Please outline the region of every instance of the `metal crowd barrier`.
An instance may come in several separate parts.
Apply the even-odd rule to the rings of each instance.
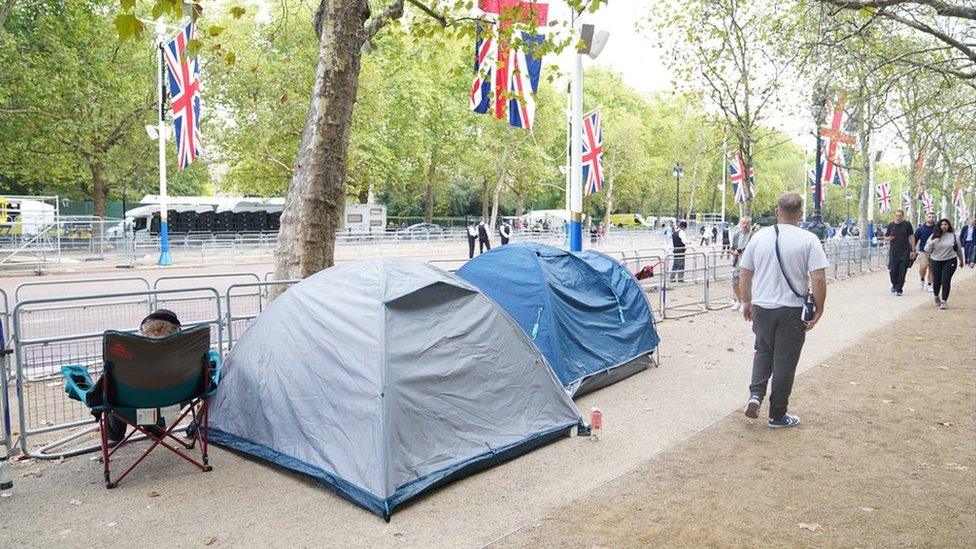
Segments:
[[[0,397],[0,439],[4,452],[4,459],[9,458],[12,454],[13,443],[9,396],[9,362],[10,350],[9,343],[13,340],[7,340],[10,336],[9,308],[8,297],[4,290],[0,288],[0,316],[0,357]]]
[[[731,288],[731,281],[734,270],[732,263],[732,257],[729,251],[719,250],[714,250],[707,253],[706,262],[708,269],[708,275],[705,281],[705,303],[707,309],[719,309],[731,306],[733,301],[734,295]]]
[[[29,281],[19,284],[14,290],[14,302],[18,303],[26,299],[22,294],[25,289],[48,286],[58,286],[59,293],[63,294],[72,293],[77,293],[78,289],[71,287],[76,285],[111,286],[113,291],[118,291],[120,285],[134,287],[122,289],[131,291],[151,289],[150,283],[144,277],[136,276],[126,276],[124,277],[94,278],[84,278],[61,280]]]
[[[669,253],[665,258],[662,285],[662,313],[664,318],[679,318],[701,313],[707,311],[707,301],[706,282],[708,275],[707,255],[703,252],[686,252],[682,254]],[[692,297],[683,299],[684,294],[691,294]],[[676,264],[683,261],[683,265]]]
[[[244,332],[250,324],[270,303],[272,299],[270,288],[282,286],[286,289],[292,285],[302,281],[299,279],[279,281],[275,280],[252,283],[231,284],[225,292],[226,318],[225,324],[227,332],[226,344],[228,350],[232,348],[238,336]]]
[[[652,255],[628,257],[620,260],[622,266],[635,275],[648,266],[652,268],[655,275],[638,281],[650,305],[655,320],[663,320],[663,278],[665,277],[664,260],[667,255],[663,253],[659,255]],[[653,305],[650,294],[654,293],[657,297],[657,306]]]
[[[223,335],[220,297],[216,289],[203,287],[181,289],[153,290],[26,300],[16,304],[12,317],[15,341],[16,373],[16,388],[20,431],[19,443],[24,455],[39,459],[55,459],[92,451],[98,448],[93,435],[98,426],[86,407],[66,396],[60,374],[60,367],[70,364],[83,364],[96,374],[102,370],[102,346],[103,332],[110,329],[136,331],[142,319],[159,303],[164,302],[178,314],[184,327],[209,325],[217,347],[222,347]],[[29,444],[39,435],[67,432],[66,434],[35,449]]]

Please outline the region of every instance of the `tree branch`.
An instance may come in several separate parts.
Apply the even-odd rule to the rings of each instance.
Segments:
[[[404,9],[404,0],[393,0],[383,11],[378,14],[371,16],[365,27],[365,37],[367,41],[372,39],[381,29],[392,21],[399,19],[403,15]]]

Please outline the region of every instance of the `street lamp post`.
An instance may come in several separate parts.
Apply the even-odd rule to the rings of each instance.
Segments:
[[[675,219],[676,221],[680,219],[680,179],[683,173],[683,169],[680,163],[676,162],[673,169],[673,173],[675,177],[676,181],[676,192],[675,199],[676,197],[675,210]]]
[[[820,132],[820,125],[824,111],[825,98],[819,97],[810,108],[815,121],[816,152],[815,161],[814,204],[811,223],[807,229],[816,235],[821,242],[825,241],[827,237],[827,228],[823,221],[822,213],[823,173],[822,153],[823,145],[823,141]]]
[[[852,198],[853,198],[852,194],[848,191],[846,195],[847,207],[847,212],[845,222],[849,226],[851,225],[850,220],[851,222],[851,213],[850,211]]]

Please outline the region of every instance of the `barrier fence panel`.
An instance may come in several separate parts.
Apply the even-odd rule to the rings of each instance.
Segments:
[[[669,254],[665,257],[662,293],[662,313],[665,318],[679,318],[701,313],[707,311],[706,281],[708,276],[707,255],[703,252],[686,252],[682,254]]]
[[[299,279],[289,280],[234,284],[228,287],[225,294],[226,313],[227,349],[231,349],[236,341],[251,323],[272,301],[272,288],[281,288],[285,291],[292,285],[302,281]]]
[[[9,306],[7,293],[2,289],[0,289],[0,336],[0,392],[0,440],[3,447],[5,459],[11,455],[13,441],[12,436],[12,431],[8,384],[10,379],[9,368],[10,347],[8,338],[10,337]]]
[[[60,373],[61,366],[83,363],[96,378],[102,370],[102,337],[105,330],[137,331],[141,321],[156,303],[166,303],[180,316],[183,328],[208,324],[219,346],[222,340],[221,323],[221,306],[218,292],[215,288],[197,287],[183,289],[153,290],[26,300],[15,304],[12,317],[15,345],[17,394],[21,449],[28,456],[41,459],[55,459],[91,451],[98,447],[95,439],[96,425],[88,409],[80,403],[69,399],[65,393]],[[41,447],[31,446],[38,438],[44,439]]]
[[[122,277],[96,278],[87,278],[60,280],[30,281],[19,284],[14,291],[14,303],[26,300],[45,297],[44,290],[52,286],[56,286],[57,295],[62,296],[69,294],[96,293],[100,291],[111,291],[116,293],[122,291],[137,291],[150,290],[151,286],[146,278],[137,276],[126,276]]]
[[[637,277],[644,269],[649,267],[648,276],[638,281],[652,310],[655,320],[663,320],[663,279],[665,275],[664,262],[665,253],[660,255],[652,255],[628,257],[620,260],[621,265]],[[656,299],[652,298],[650,294],[657,295]],[[657,301],[656,306],[652,301]]]
[[[732,256],[729,251],[719,250],[714,250],[707,253],[708,276],[705,281],[706,287],[705,293],[706,307],[710,309],[718,309],[731,306],[734,296],[731,286],[731,281],[734,270],[732,263]]]
[[[213,287],[219,286],[221,281],[229,284],[242,283],[255,283],[260,282],[260,278],[257,274],[250,272],[233,272],[208,274],[163,276],[156,279],[153,284],[153,290],[168,289],[176,289],[188,283],[192,283],[199,280],[204,280]],[[184,296],[164,295],[160,298],[154,299],[153,309],[165,308],[174,311],[182,322],[185,316],[190,322],[207,313],[195,296],[190,297],[188,303],[184,303]],[[227,350],[226,341],[223,337],[223,326],[220,330],[211,332],[211,342],[219,351],[222,355]],[[219,292],[214,299],[220,300]]]

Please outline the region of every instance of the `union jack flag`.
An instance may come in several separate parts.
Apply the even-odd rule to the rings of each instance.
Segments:
[[[187,52],[187,44],[195,38],[196,26],[190,21],[172,40],[161,46],[166,65],[178,155],[178,165],[180,169],[185,168],[201,154],[199,122],[201,106],[199,71],[199,60]]]
[[[844,109],[846,98],[841,94],[836,104],[829,100],[825,101],[825,107],[831,113],[830,125],[819,129],[819,135],[825,138],[822,178],[823,183],[830,184],[836,181],[842,186],[846,186],[846,174],[842,174],[838,177],[836,171],[846,164],[843,155],[843,146],[855,144],[856,140],[853,136],[843,132],[847,122],[847,115]]]
[[[842,149],[838,148],[836,152],[837,156],[835,160],[839,165],[834,165],[827,161],[826,164],[831,166],[832,176],[831,183],[837,186],[846,187],[848,184],[847,171],[845,167],[846,165],[846,159]]]
[[[932,199],[931,194],[927,190],[923,190],[921,194],[920,199],[924,206],[925,212],[929,213],[934,211]]]
[[[888,213],[891,209],[891,186],[889,182],[885,182],[878,186],[876,191],[881,213]]]
[[[756,195],[754,178],[755,174],[755,168],[749,169],[748,186],[748,191],[743,182],[745,169],[744,162],[741,151],[736,151],[735,155],[730,161],[729,167],[730,173],[730,182],[732,183],[736,203],[742,204]]]
[[[584,117],[582,129],[582,165],[584,186],[586,195],[594,194],[602,190],[603,180],[603,167],[602,163],[603,147],[601,120],[599,111],[595,111]]]
[[[911,194],[907,191],[903,191],[901,194],[902,200],[902,204],[903,204],[902,208],[906,210],[910,209],[912,203]]]
[[[475,54],[475,75],[469,95],[469,105],[473,111],[482,114],[492,112],[497,119],[508,118],[510,125],[531,131],[536,108],[535,99],[541,71],[541,57],[536,54],[536,48],[544,41],[544,35],[522,31],[517,32],[523,47],[515,48],[501,42],[494,31],[478,25]],[[503,11],[515,15],[516,19],[533,21],[537,25],[546,25],[548,5],[518,0],[480,0],[479,7],[487,13],[499,16],[498,26],[504,29],[510,27],[514,22],[500,19]]]

